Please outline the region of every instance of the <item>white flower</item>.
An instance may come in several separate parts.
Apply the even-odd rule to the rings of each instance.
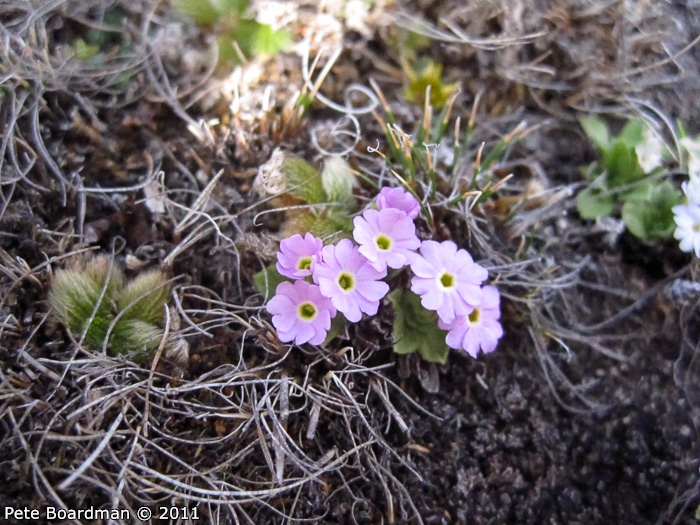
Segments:
[[[696,256],[700,258],[700,205],[692,203],[685,205],[678,205],[673,207],[674,219],[677,225],[677,227],[674,233],[674,237],[680,241],[680,250],[687,252],[694,251]]]
[[[635,147],[635,151],[640,166],[641,166],[645,173],[649,173],[661,165],[663,156],[664,145],[657,135],[647,128],[645,131],[645,136],[644,141]]]
[[[700,178],[700,139],[693,140],[689,137],[684,137],[678,142],[687,152],[689,156],[688,167],[688,171],[692,182],[693,177]]]
[[[689,180],[682,183],[682,189],[690,204],[700,205],[700,173],[697,175],[691,175]]]

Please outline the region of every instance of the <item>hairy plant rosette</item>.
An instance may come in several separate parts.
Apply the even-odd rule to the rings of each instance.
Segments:
[[[283,342],[289,342],[293,340],[298,345],[308,342],[315,345],[320,344],[324,341],[331,324],[331,320],[337,313],[336,309],[328,298],[322,295],[319,287],[302,280],[291,282],[283,282],[276,288],[276,295],[267,303],[267,310],[272,316],[272,322],[277,331],[279,339]]]
[[[409,264],[415,254],[414,250],[420,246],[420,241],[416,235],[415,226],[412,220],[402,211],[391,207],[379,210],[368,209],[359,217],[355,217],[353,235],[356,242],[360,245],[359,252],[368,259],[373,267],[379,271],[385,271],[387,267],[397,269]]]
[[[475,262],[466,250],[458,248],[453,241],[444,241],[440,243],[434,241],[424,241],[420,247],[420,255],[416,255],[411,263],[411,269],[415,275],[411,281],[411,290],[421,297],[421,303],[425,309],[437,311],[439,318],[446,323],[452,322],[455,317],[468,315],[482,301],[482,292],[481,285],[488,276],[487,270]]]
[[[421,206],[418,200],[409,192],[399,187],[396,188],[384,187],[376,197],[376,201],[377,205],[380,210],[388,208],[403,211],[409,218],[414,219],[419,215]]]
[[[482,290],[482,301],[471,313],[465,316],[458,316],[448,323],[438,320],[438,326],[444,330],[449,330],[445,341],[450,348],[465,350],[471,357],[476,358],[480,349],[485,353],[489,353],[495,350],[498,340],[503,336],[503,330],[499,321],[500,315],[500,294],[494,286],[484,286]]]
[[[338,244],[325,246],[322,250],[322,261],[317,264],[313,276],[314,281],[319,285],[321,293],[330,300],[335,308],[344,314],[349,321],[356,322],[360,320],[363,312],[369,315],[373,315],[377,313],[380,300],[385,296],[389,289],[389,285],[379,280],[386,276],[386,271],[378,271],[370,263],[348,239],[342,239]]]
[[[316,238],[310,233],[306,233],[304,237],[299,234],[292,235],[291,237],[284,239],[280,242],[280,250],[277,255],[278,261],[276,265],[276,270],[282,275],[294,279],[302,279],[311,275],[316,264],[320,259],[320,253],[323,246],[321,239]]]

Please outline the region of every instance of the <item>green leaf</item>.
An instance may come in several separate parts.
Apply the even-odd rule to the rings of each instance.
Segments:
[[[310,204],[319,204],[328,202],[328,198],[324,189],[321,176],[317,169],[303,159],[293,156],[285,156],[281,169],[286,176],[287,184],[290,194]]]
[[[648,241],[655,241],[670,238],[675,230],[675,224],[672,208],[681,202],[681,195],[668,180],[653,188],[646,199],[640,198],[634,198],[625,202],[622,208],[622,218],[630,232],[639,238]]]
[[[610,188],[614,188],[635,182],[645,176],[643,169],[639,165],[634,148],[619,139],[614,140],[610,148],[603,153],[605,168],[606,166],[608,184]]]
[[[634,185],[635,186],[618,195],[618,200],[625,202],[632,200],[643,200],[641,201],[649,200],[655,187],[653,182],[649,181],[645,181]]]
[[[177,11],[193,19],[196,23],[204,25],[213,25],[219,21],[221,15],[220,13],[210,0],[175,0],[175,7]]]
[[[407,290],[401,289],[396,289],[387,296],[392,303],[395,313],[395,321],[393,329],[393,350],[398,354],[406,354],[417,351],[424,360],[443,364],[447,360],[449,349],[445,342],[445,333],[437,325],[437,314],[423,308],[417,295]]]
[[[242,53],[247,57],[264,54],[274,54],[284,49],[290,45],[292,41],[292,37],[288,32],[280,30],[275,32],[270,25],[261,24],[254,20],[250,19],[238,19],[233,26],[228,35],[229,40],[236,41]]]
[[[633,149],[644,141],[644,137],[646,128],[645,124],[641,121],[637,120],[630,120],[623,128],[618,137],[618,139],[625,143],[628,147]]]
[[[221,15],[226,15],[232,13],[236,13],[239,15],[243,15],[248,8],[249,2],[248,0],[210,0],[213,8]]]
[[[82,61],[87,61],[93,57],[98,53],[100,49],[99,45],[95,44],[87,44],[83,39],[79,38],[74,42],[73,48],[74,47],[76,57]]]
[[[342,238],[349,237],[354,227],[352,219],[346,210],[341,207],[335,206],[329,206],[318,212],[308,212],[297,215],[288,219],[285,224],[283,231],[285,237],[290,236],[297,233],[303,235],[308,232],[331,243],[336,242]]]
[[[615,207],[615,196],[605,193],[601,190],[587,187],[578,194],[577,199],[577,206],[580,216],[585,219],[595,219],[599,217],[610,215],[613,211]]]
[[[275,293],[277,286],[283,282],[289,281],[291,280],[281,275],[277,270],[275,265],[273,264],[260,271],[253,276],[253,280],[256,288],[264,297],[267,300],[272,297]]]
[[[602,120],[595,116],[588,116],[580,119],[579,122],[587,135],[598,147],[602,151],[608,149],[610,141],[609,132],[607,125]]]

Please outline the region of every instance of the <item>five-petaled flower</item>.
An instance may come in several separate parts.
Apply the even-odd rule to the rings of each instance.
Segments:
[[[409,218],[414,219],[419,215],[421,206],[419,202],[412,194],[400,187],[392,188],[388,187],[384,187],[377,196],[376,203],[380,210],[386,208],[402,210]]]
[[[452,348],[465,350],[471,357],[476,358],[480,348],[483,353],[492,352],[496,348],[498,341],[503,336],[503,330],[499,321],[500,315],[500,294],[494,286],[483,286],[481,303],[472,310],[468,315],[455,317],[449,324],[439,319],[438,324],[441,329],[449,331],[446,337],[446,344]]]
[[[302,280],[291,282],[283,282],[276,288],[276,295],[267,303],[267,310],[272,316],[272,322],[276,329],[279,339],[283,342],[289,342],[293,340],[298,345],[308,342],[317,345],[324,341],[331,324],[331,320],[337,312],[330,299],[321,294],[319,287]]]
[[[414,250],[420,246],[420,241],[416,235],[415,226],[412,219],[403,211],[392,208],[385,208],[378,211],[371,209],[365,211],[361,217],[355,217],[353,236],[356,242],[360,245],[359,252],[369,260],[371,265],[378,271],[385,271],[387,267],[397,269],[409,264],[415,254]]]
[[[377,313],[380,300],[385,296],[389,289],[389,285],[379,280],[386,276],[386,271],[377,271],[348,239],[342,239],[338,244],[325,246],[322,251],[322,262],[317,263],[313,276],[314,281],[319,285],[321,293],[332,301],[333,305],[338,311],[342,312],[349,321],[356,322],[360,320],[363,312],[372,315]]]
[[[455,317],[468,315],[482,300],[481,284],[488,276],[487,270],[473,261],[471,256],[465,249],[458,249],[455,243],[451,241],[438,242],[434,241],[424,241],[420,247],[420,256],[414,256],[411,266],[414,276],[411,281],[411,290],[421,297],[421,303],[426,309],[436,311],[443,322],[450,323]]]
[[[323,246],[322,240],[315,237],[310,233],[306,233],[304,237],[298,234],[293,235],[285,239],[280,242],[280,250],[277,255],[278,261],[276,266],[277,270],[281,275],[294,279],[302,279],[308,276],[312,275],[315,265],[320,259],[320,253]]]

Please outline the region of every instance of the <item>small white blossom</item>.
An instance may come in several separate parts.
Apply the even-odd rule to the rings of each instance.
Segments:
[[[685,205],[678,205],[673,207],[674,219],[677,225],[677,227],[674,233],[674,237],[680,241],[680,250],[687,252],[694,252],[697,257],[700,257],[700,205],[692,203]]]
[[[645,137],[643,142],[636,146],[635,150],[640,167],[641,166],[645,173],[649,173],[658,167],[662,165],[664,145],[657,135],[647,128],[645,131]]]
[[[682,189],[690,204],[700,205],[700,174],[697,175],[691,175],[688,181],[682,182]]]
[[[688,172],[692,180],[693,178],[700,179],[700,139],[693,140],[689,137],[684,137],[679,142],[682,147],[686,150],[689,156],[688,167]]]

